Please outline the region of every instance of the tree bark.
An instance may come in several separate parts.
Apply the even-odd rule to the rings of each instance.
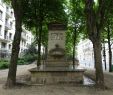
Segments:
[[[38,57],[37,64],[37,68],[40,64],[41,66],[41,42],[42,36],[41,38],[42,34],[42,21],[40,21],[39,24],[39,34],[38,47]]]
[[[47,60],[47,56],[48,50],[48,46],[45,46],[45,62]]]
[[[112,72],[112,53],[111,48],[110,37],[110,33],[109,24],[108,24],[107,28],[108,32],[107,30],[108,34],[107,37],[108,41],[108,45],[109,53],[109,72]]]
[[[11,87],[15,86],[16,82],[16,77],[17,65],[18,57],[20,46],[19,47],[21,38],[22,26],[21,28],[22,24],[22,22],[17,16],[16,21],[16,26],[15,24],[16,28],[16,31],[14,37],[14,39],[12,47],[12,52],[10,62],[8,76],[6,84],[6,86],[10,88]]]
[[[38,57],[37,62],[37,66],[38,68],[40,64],[41,66],[41,49],[42,35],[42,30],[43,16],[43,2],[40,0],[39,1],[39,21],[38,19],[39,23],[39,35],[38,48]]]
[[[73,36],[73,69],[75,69],[75,48],[76,38],[77,32],[76,34],[77,30],[76,32],[76,27],[74,27]]]
[[[104,59],[103,62],[104,60],[105,70],[107,69],[106,62],[106,53],[105,46],[105,42],[103,38],[103,55]]]
[[[16,29],[13,42],[12,45],[12,52],[10,62],[8,75],[6,85],[4,85],[8,88],[12,88],[11,87],[15,86],[16,82],[16,76],[17,66],[18,56],[20,48],[21,33],[22,31],[22,12],[23,10],[22,9],[21,2],[17,2],[16,0],[11,0],[12,5],[14,10],[15,20],[15,27]]]
[[[96,72],[95,70],[96,76],[96,82],[97,86],[101,87],[102,89],[104,86],[104,77],[103,73],[102,64],[101,51],[101,42],[98,38],[98,40],[96,39],[93,43],[94,54],[95,64]]]
[[[89,38],[92,42],[93,44],[94,54],[95,64],[96,72],[95,70],[96,76],[96,83],[98,87],[103,88],[104,88],[104,78],[102,64],[101,49],[101,45],[100,32],[102,31],[100,31],[102,27],[102,24],[100,27],[100,23],[102,22],[97,22],[97,20],[96,16],[98,16],[98,14],[96,14],[93,8],[94,4],[94,0],[85,0],[85,5],[86,11],[85,9],[86,15],[87,30],[87,31]]]

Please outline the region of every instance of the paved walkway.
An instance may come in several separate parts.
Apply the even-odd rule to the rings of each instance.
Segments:
[[[34,64],[24,65],[18,65],[17,68],[17,76],[29,74],[29,71],[28,70],[32,68],[36,67],[36,64],[32,63]],[[0,84],[3,84],[5,82],[8,75],[8,69],[4,69],[6,70],[0,70]]]
[[[105,84],[108,88],[112,88],[113,90],[113,72],[109,73],[111,72],[108,72],[104,71],[104,78]],[[95,80],[95,71],[90,69],[89,71],[88,69],[85,73],[85,75],[89,77],[94,80]]]
[[[3,82],[1,83],[0,84],[0,95],[113,95],[113,89],[107,90],[98,90],[93,87],[81,86],[73,84],[73,85],[60,84],[58,85],[50,85],[34,86],[25,86],[19,87],[12,89],[7,89],[7,90],[2,88],[3,84]],[[17,76],[22,75],[29,74],[28,69],[35,67],[37,66],[35,64],[31,64],[29,65],[24,65],[18,66],[17,75]],[[1,81],[1,79],[4,78],[6,79],[8,71],[7,69],[5,70],[0,70],[0,83]],[[111,80],[109,81],[110,87],[111,87],[113,83],[112,82],[113,78],[112,80],[113,77],[112,74],[107,74],[105,79],[107,80],[107,79]],[[89,70],[89,72],[88,70],[85,74],[94,76],[94,71]]]

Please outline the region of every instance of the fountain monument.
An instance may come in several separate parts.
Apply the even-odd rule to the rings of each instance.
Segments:
[[[66,28],[67,28],[65,24],[61,23],[50,23],[48,26],[49,31],[48,36],[48,51],[47,58],[44,64],[40,66],[41,67],[37,69],[37,68],[30,69],[31,75],[31,81],[34,83],[42,83],[46,84],[66,82],[67,83],[72,82],[76,83],[79,83],[83,81],[83,77],[84,69],[76,69],[70,68],[72,64],[72,60],[67,60],[66,53],[65,55],[66,50],[65,48],[66,32]]]

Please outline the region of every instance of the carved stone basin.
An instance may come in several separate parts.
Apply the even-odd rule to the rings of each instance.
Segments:
[[[60,48],[57,44],[55,48],[50,50],[49,53],[49,55],[55,58],[59,58],[64,56],[65,54],[65,52],[63,48]]]

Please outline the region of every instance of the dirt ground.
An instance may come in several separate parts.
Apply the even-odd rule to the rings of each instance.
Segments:
[[[60,84],[54,85],[56,84],[52,85],[37,85],[33,86],[23,85],[22,86],[20,85],[12,89],[4,89],[3,86],[5,83],[8,70],[6,70],[2,71],[4,70],[0,71],[0,95],[113,95],[113,89],[111,88],[104,90],[96,89],[95,87],[91,86],[76,85],[74,84]],[[27,66],[22,66],[18,67],[17,80],[20,80],[27,77],[29,74],[28,69],[32,68],[33,67],[35,66],[33,65],[25,65]],[[2,75],[3,73],[3,77]]]
[[[3,89],[1,84],[0,86],[0,95],[113,95],[113,90],[109,89],[110,90],[98,90],[93,87],[86,87],[82,86],[70,85],[61,84],[57,85],[51,85],[35,86],[25,86],[19,87],[12,89]]]

